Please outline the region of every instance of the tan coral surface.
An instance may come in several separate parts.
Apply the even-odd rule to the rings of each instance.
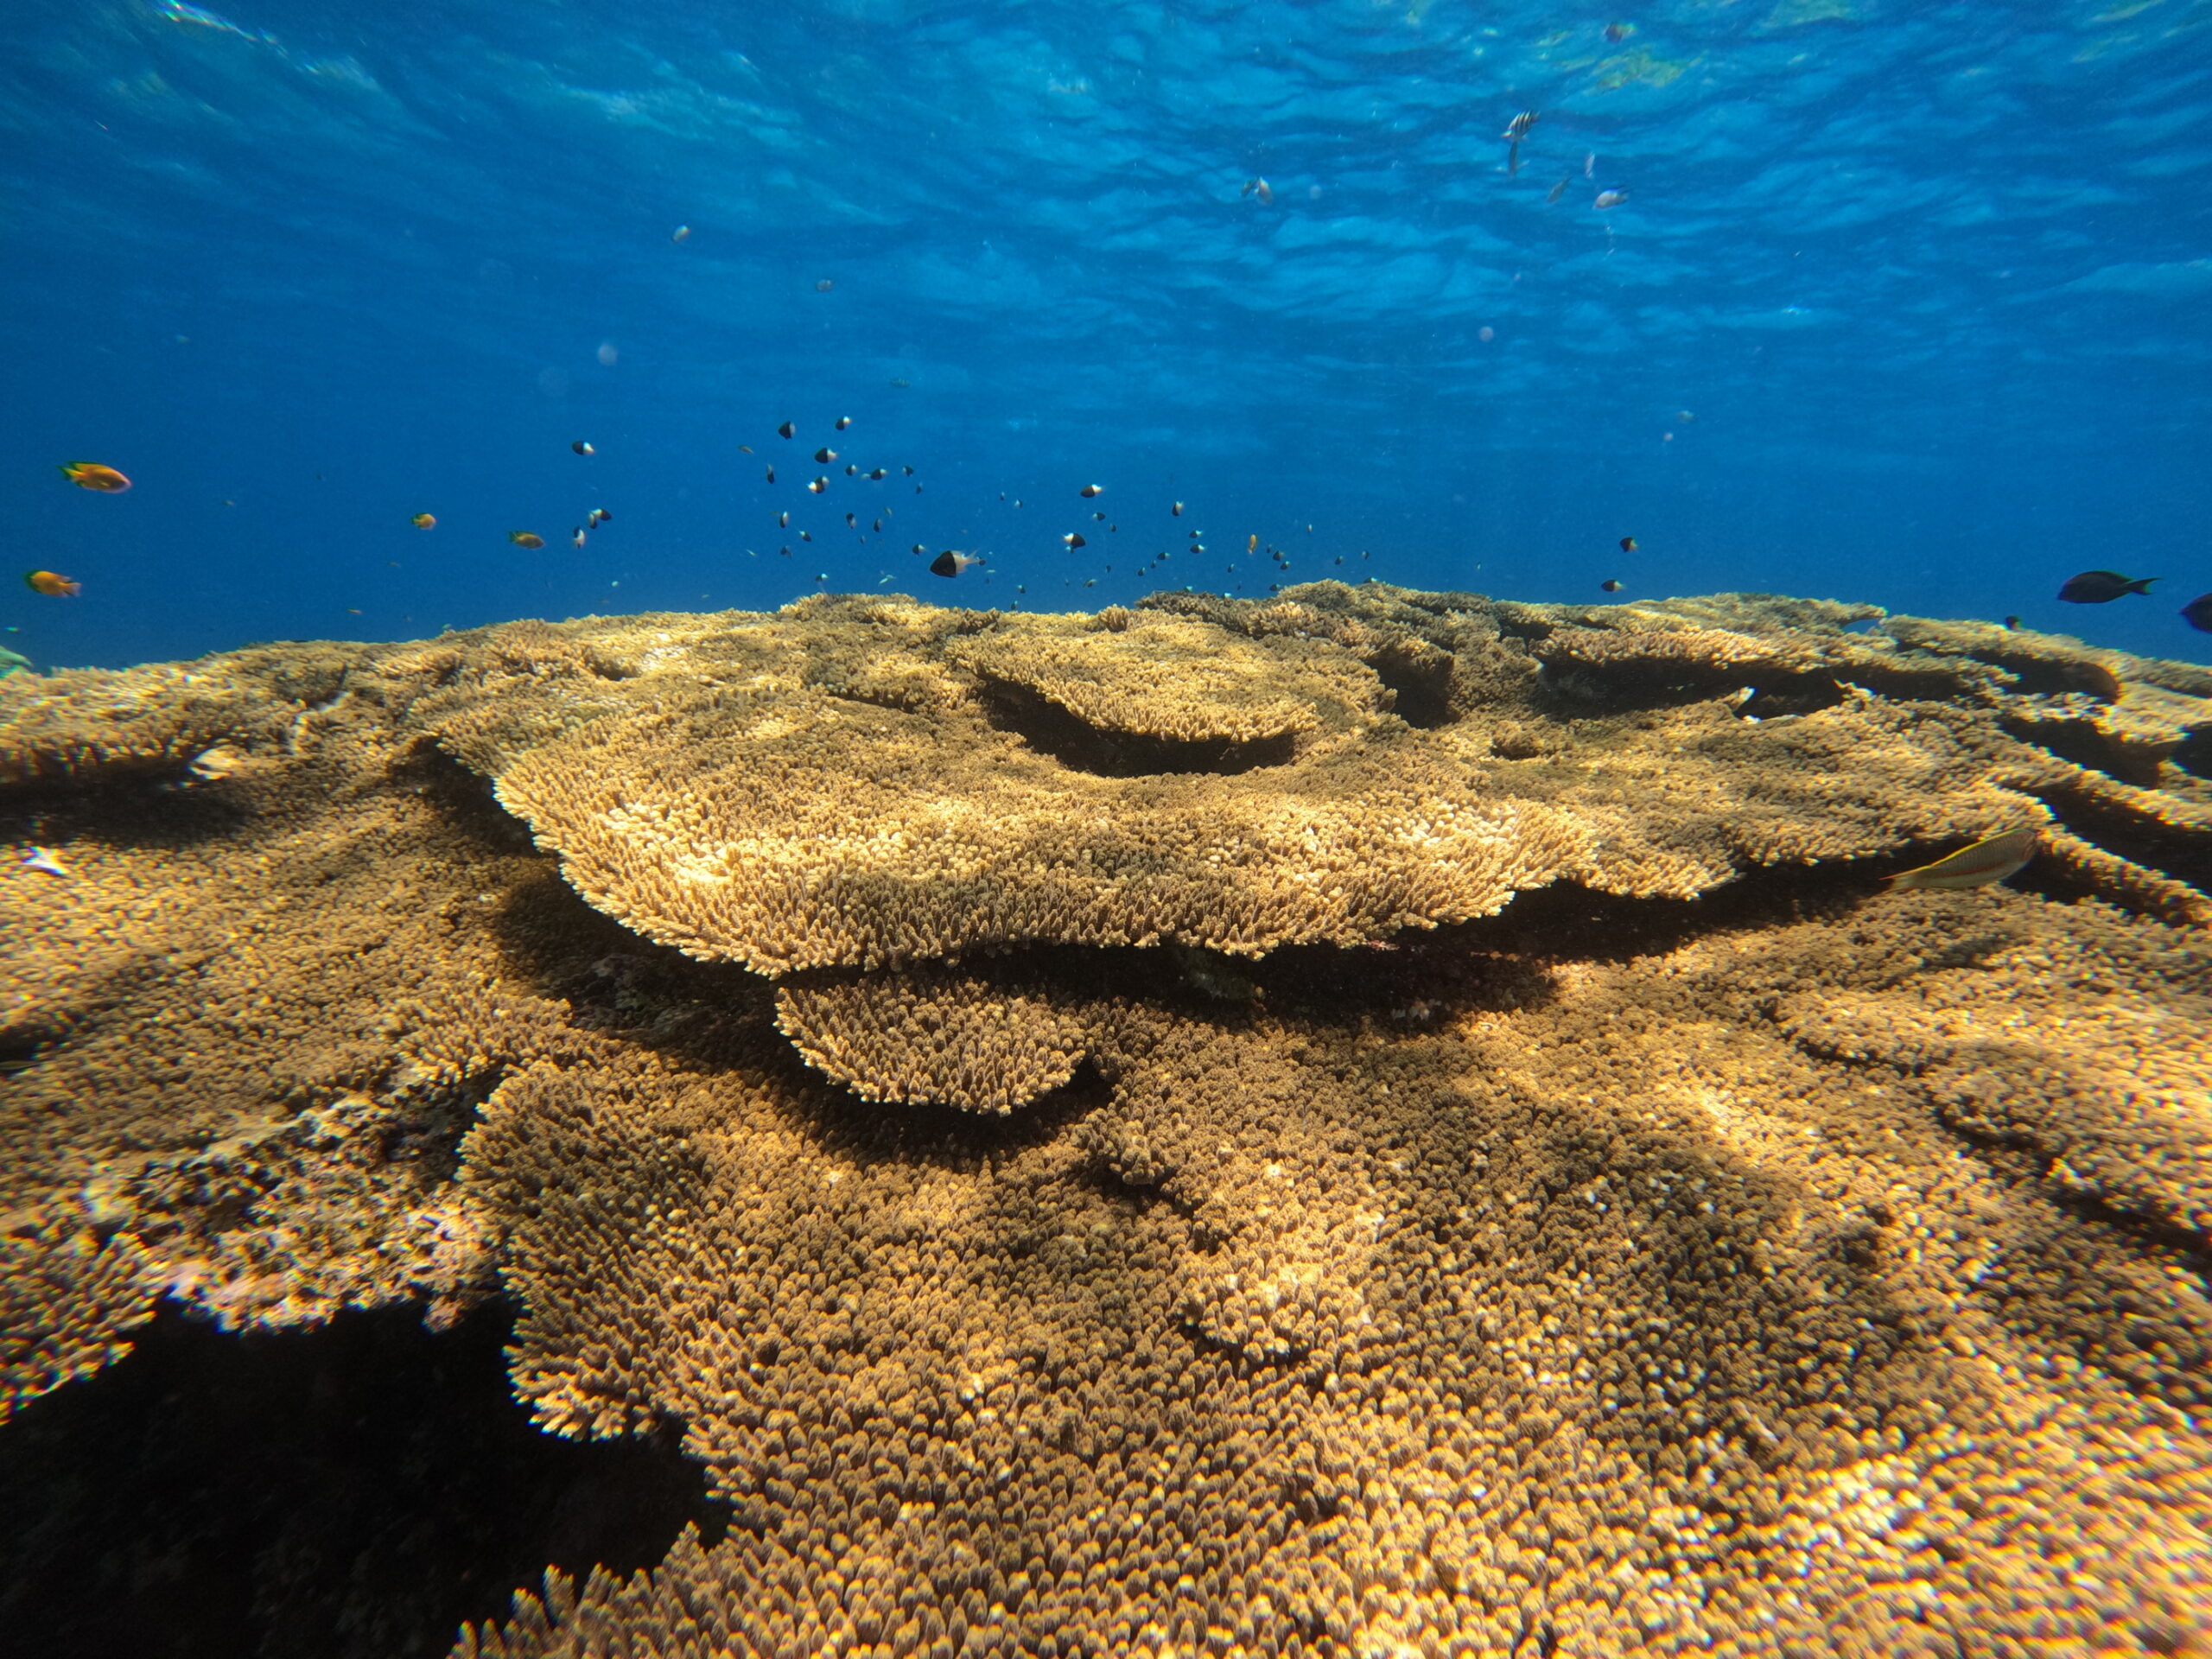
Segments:
[[[404,645],[270,647],[174,667],[0,679],[0,818],[71,873],[0,869],[0,1405],[107,1363],[162,1294],[239,1328],[315,1319],[340,1306],[414,1299],[436,1319],[496,1293],[517,1300],[516,1389],[554,1432],[617,1435],[675,1421],[735,1519],[632,1580],[549,1578],[458,1654],[2173,1655],[2212,1624],[2212,673],[1989,628],[1755,594],[1590,608],[1319,584],[1262,605],[1180,594],[1096,622],[820,598],[776,613],[512,625]],[[2007,887],[1888,894],[1880,877],[2018,821],[2049,823],[2048,852]]]

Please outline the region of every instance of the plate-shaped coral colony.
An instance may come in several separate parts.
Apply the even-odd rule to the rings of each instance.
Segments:
[[[500,1295],[519,1307],[512,1378],[545,1428],[588,1437],[674,1422],[734,1519],[717,1541],[688,1531],[653,1569],[519,1587],[511,1619],[467,1630],[460,1654],[1453,1654],[2180,1652],[2212,1624],[2212,672],[1986,626],[1745,594],[1591,610],[1320,583],[1261,604],[1176,594],[1094,617],[1011,615],[823,597],[779,612],[514,624],[402,645],[257,648],[179,665],[0,680],[0,813],[49,860],[0,880],[0,1404],[18,1403],[111,1362],[163,1296],[245,1329],[412,1300],[438,1320]],[[2011,830],[2035,830],[2034,858],[2008,882],[1887,886],[1884,878]]]

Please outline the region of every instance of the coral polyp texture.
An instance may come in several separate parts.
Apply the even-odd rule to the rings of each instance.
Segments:
[[[514,624],[404,645],[265,647],[175,666],[0,678],[0,816],[60,866],[0,870],[0,1404],[105,1365],[164,1296],[241,1330],[408,1300],[437,1320],[495,1295],[516,1304],[513,1385],[549,1432],[606,1437],[676,1426],[734,1519],[634,1576],[551,1574],[461,1637],[456,1654],[1306,1655],[2183,1653],[2212,1628],[2212,672],[2007,630],[1758,594],[1590,608],[1317,583],[1259,603],[1177,593],[1096,618],[941,610],[900,598],[814,598],[781,612]],[[1891,892],[1884,877],[2023,825],[2041,849],[2008,885]]]

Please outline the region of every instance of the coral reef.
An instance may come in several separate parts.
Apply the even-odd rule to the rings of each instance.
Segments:
[[[0,1012],[0,1398],[22,1399],[110,1361],[163,1295],[241,1327],[412,1300],[442,1319],[497,1293],[518,1305],[512,1380],[546,1429],[576,1437],[677,1430],[734,1519],[639,1573],[549,1574],[457,1654],[1638,1654],[2177,1653],[2212,1622],[2212,673],[2003,630],[1757,594],[1589,608],[1316,583],[1261,604],[1176,594],[1097,618],[1020,616],[823,596],[776,613],[516,624],[395,647],[277,647],[176,667],[0,680],[1,816],[73,874],[0,873],[11,951]],[[2013,823],[2041,824],[2045,850],[2011,886],[1890,894],[1882,876]]]

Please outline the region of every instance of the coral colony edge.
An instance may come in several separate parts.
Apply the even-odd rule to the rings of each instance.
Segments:
[[[25,855],[5,879],[0,1402],[24,1417],[121,1359],[164,1306],[248,1334],[394,1306],[446,1325],[504,1299],[512,1390],[556,1437],[673,1436],[727,1522],[684,1523],[654,1560],[518,1574],[458,1632],[454,1655],[1982,1655],[2202,1654],[2212,1626],[2212,670],[1833,601],[1735,594],[1595,608],[1318,582],[1252,602],[1180,592],[1091,614],[1012,614],[823,594],[778,611],[509,623],[408,644],[270,645],[178,664],[0,679],[0,812]]]

